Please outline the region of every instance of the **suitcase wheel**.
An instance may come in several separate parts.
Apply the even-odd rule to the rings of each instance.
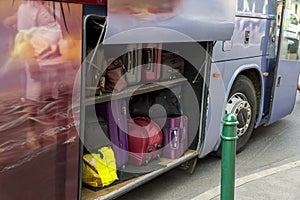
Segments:
[[[156,157],[158,158],[156,159],[159,159],[161,158],[161,156],[158,152]]]

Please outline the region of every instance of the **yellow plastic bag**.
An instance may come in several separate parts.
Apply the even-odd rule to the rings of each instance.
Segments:
[[[103,147],[97,150],[100,152],[98,153],[87,154],[83,156],[83,183],[95,187],[102,187],[107,186],[111,184],[118,179],[117,175],[116,162],[115,158],[114,153],[111,147]]]

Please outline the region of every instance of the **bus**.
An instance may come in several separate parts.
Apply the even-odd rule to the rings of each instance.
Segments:
[[[0,30],[1,34],[0,49],[0,102],[0,192],[2,200],[23,199],[114,199],[177,166],[192,173],[198,160],[212,153],[220,156],[222,148],[220,136],[222,131],[222,120],[225,114],[232,113],[237,117],[237,153],[244,149],[254,129],[260,126],[267,126],[290,114],[294,107],[300,70],[299,57],[299,9],[297,0],[234,0],[227,1],[183,0],[9,0],[0,2]],[[155,130],[160,142],[142,152],[134,152],[132,147],[146,141],[150,143],[149,134]],[[152,125],[147,131],[136,131],[135,135],[143,133],[149,136],[132,139],[136,124],[143,130]],[[106,156],[102,148],[112,152],[110,163],[100,163]],[[114,180],[106,184],[103,178],[104,173],[113,174]],[[139,153],[147,159],[138,164],[134,161]],[[140,126],[135,118],[149,121]],[[97,179],[92,185],[87,183],[86,178]],[[175,119],[181,119],[176,127]],[[117,136],[111,136],[112,132],[117,132]],[[87,163],[86,154],[91,162]],[[93,175],[87,173],[94,170]]]

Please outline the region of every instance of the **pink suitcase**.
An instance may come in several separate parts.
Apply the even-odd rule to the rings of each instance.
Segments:
[[[162,44],[156,43],[158,44],[147,44],[145,48],[144,46],[143,53],[143,63],[142,78],[142,82],[146,83],[156,81],[160,79],[161,70]]]
[[[181,157],[185,152],[188,148],[188,138],[187,134],[188,130],[188,120],[187,116],[180,116],[176,117],[169,117],[165,119],[159,118],[158,119],[154,119],[159,125],[162,129],[164,138],[163,147],[163,157],[174,159]]]
[[[138,165],[148,164],[149,161],[156,158],[160,158],[161,154],[161,150],[163,137],[160,127],[153,121],[149,118],[145,117],[136,117],[128,120],[128,131],[129,153],[129,161],[131,164]]]
[[[100,104],[96,104],[96,109],[97,115],[101,115],[107,123],[108,127],[110,140],[113,146],[113,148],[115,155],[117,166],[118,167],[126,168],[125,167],[126,162],[127,164],[128,158],[128,146],[127,125],[126,104],[126,100],[124,99],[117,99],[119,100],[114,100]]]
[[[127,52],[124,57],[124,63],[126,67],[126,80],[128,84],[129,85],[133,85],[138,83],[141,81],[142,55],[142,44],[131,44],[127,45]]]

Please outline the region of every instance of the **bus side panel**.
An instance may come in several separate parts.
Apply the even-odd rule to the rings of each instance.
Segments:
[[[217,142],[219,141],[220,133],[222,127],[220,123],[224,114],[225,107],[223,106],[225,105],[226,91],[224,83],[221,77],[217,78],[213,77],[214,72],[215,73],[220,73],[220,68],[216,67],[215,63],[212,63],[211,75],[210,79],[209,88],[209,93],[208,114],[206,124],[206,137],[205,137],[203,149],[201,151],[200,157],[203,157],[215,149],[212,149],[215,147]]]
[[[28,200],[37,199],[76,199],[78,191],[79,135],[76,127],[80,110],[71,109],[79,105],[80,85],[80,76],[82,25],[82,6],[78,4],[54,3],[50,1],[30,1],[16,0],[14,1],[0,1],[0,30],[1,34],[0,47],[0,164],[0,188],[1,200],[22,199]]]
[[[266,54],[266,45],[268,40],[269,39],[265,37],[266,33],[267,23],[267,18],[253,18],[247,17],[237,16],[235,22],[235,27],[231,41],[217,42],[214,48],[213,57],[213,61],[216,62],[224,61],[228,60],[237,59],[249,58],[264,55]],[[247,34],[249,35],[247,40]]]
[[[244,70],[252,69],[259,70],[257,66],[261,65],[262,57],[259,57],[246,59],[248,64],[245,64],[245,60],[243,59],[231,61],[216,63],[212,63],[212,71],[210,79],[209,100],[208,121],[207,119],[206,130],[207,134],[205,139],[203,148],[199,157],[203,157],[217,148],[220,142],[220,135],[222,130],[222,126],[221,122],[224,116],[225,111],[226,101],[230,92],[231,87],[234,81],[240,72]],[[214,77],[214,73],[221,72],[222,76],[220,77]],[[264,92],[262,89],[262,99]]]
[[[245,69],[255,68],[253,66],[261,66],[261,71],[266,66],[268,34],[268,20],[264,15],[264,18],[253,18],[245,16],[237,16],[235,22],[235,29],[231,41],[217,42],[213,49],[212,66],[212,70],[210,82],[210,89],[209,93],[210,95],[209,108],[206,137],[201,155],[202,157],[217,148],[220,140],[221,127],[221,122],[224,114],[227,96],[229,95],[230,89],[230,84],[232,84],[236,77],[236,72]],[[219,72],[223,75],[218,78],[214,77],[214,72]],[[246,37],[248,31],[250,40],[246,41]],[[260,112],[259,116],[261,116]]]

